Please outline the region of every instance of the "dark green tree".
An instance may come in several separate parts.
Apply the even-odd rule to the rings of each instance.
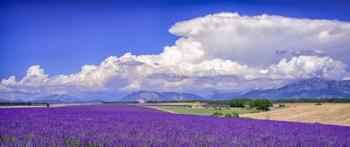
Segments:
[[[257,99],[259,100],[255,100],[254,103],[253,107],[259,110],[269,110],[269,107],[272,107],[273,105],[271,101],[267,99]]]

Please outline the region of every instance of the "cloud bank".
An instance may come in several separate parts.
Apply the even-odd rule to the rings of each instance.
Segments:
[[[278,86],[289,81],[299,79],[317,77],[335,79],[343,79],[349,76],[348,67],[350,60],[347,56],[350,51],[350,23],[333,20],[323,20],[303,19],[269,15],[249,16],[243,16],[236,13],[220,13],[175,23],[168,31],[180,38],[172,46],[165,46],[161,53],[152,55],[135,55],[127,53],[119,57],[115,56],[110,56],[97,65],[84,65],[79,72],[66,75],[49,75],[38,65],[31,66],[24,77],[18,81],[14,76],[2,80],[0,86],[1,98],[14,99],[28,97],[32,99],[52,94],[73,94],[77,96],[87,93],[125,93],[142,90],[189,92],[204,94],[209,94],[214,91],[240,91]]]

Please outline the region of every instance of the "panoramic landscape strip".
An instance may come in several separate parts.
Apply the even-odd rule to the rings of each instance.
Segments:
[[[0,0],[0,147],[350,147],[350,0],[154,0]]]

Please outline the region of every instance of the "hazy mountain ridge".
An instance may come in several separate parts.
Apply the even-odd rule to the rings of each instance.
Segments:
[[[87,99],[75,97],[70,95],[60,94],[52,94],[54,95],[49,95],[44,97],[29,101],[29,102],[40,103],[79,103],[96,102],[101,102],[101,100],[95,99]]]
[[[142,99],[147,101],[152,100],[198,100],[205,99],[218,100],[222,100],[236,98],[253,98],[284,99],[288,99],[309,98],[313,99],[322,98],[350,98],[350,80],[342,80],[338,81],[334,80],[318,78],[308,79],[300,80],[287,84],[278,88],[275,88],[263,90],[255,90],[249,91],[245,93],[241,92],[227,93],[216,93],[209,97],[202,97],[194,94],[188,93],[164,92],[163,93],[159,92],[143,91],[135,92],[123,98],[123,100],[133,100]]]
[[[224,93],[216,93],[210,96],[210,99],[215,99],[213,100],[218,99],[231,99],[235,97],[241,96],[243,93],[244,92],[235,92],[233,93],[228,92]]]
[[[139,92],[134,92],[126,96],[121,100],[126,101],[134,101],[138,100],[151,101],[158,101],[175,100],[200,100],[204,99],[204,98],[198,95],[190,93],[186,93],[168,92],[163,92],[145,91],[137,91]]]
[[[311,78],[313,79],[300,80],[275,89],[259,90],[255,90],[251,91],[237,97],[261,98],[281,99],[302,98],[350,98],[350,81],[346,80],[342,80],[340,81],[325,79],[317,78]]]
[[[216,93],[211,96],[205,97],[196,94],[190,93],[167,92],[145,91],[139,91],[133,92],[125,96],[118,96],[114,95],[108,96],[104,96],[97,94],[93,96],[85,97],[77,97],[69,95],[61,94],[56,94],[50,95],[43,97],[30,100],[14,100],[0,99],[0,102],[33,102],[56,103],[67,103],[90,102],[113,101],[136,101],[140,100],[149,101],[186,100],[225,100],[235,98],[252,98],[285,99],[312,98],[316,99],[319,98],[350,98],[350,80],[343,80],[339,81],[319,78],[313,78],[311,79],[301,80],[293,82],[277,88],[268,89],[264,90],[254,90],[246,92]]]

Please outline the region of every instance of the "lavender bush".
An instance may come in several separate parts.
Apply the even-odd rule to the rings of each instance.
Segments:
[[[29,108],[7,109],[0,109],[0,145],[3,146],[162,146],[267,146],[350,146],[350,127],[284,122],[257,120],[237,118],[228,118],[204,116],[180,115],[172,114],[152,109],[142,107],[127,105],[97,105],[93,106],[76,106],[49,108]]]

